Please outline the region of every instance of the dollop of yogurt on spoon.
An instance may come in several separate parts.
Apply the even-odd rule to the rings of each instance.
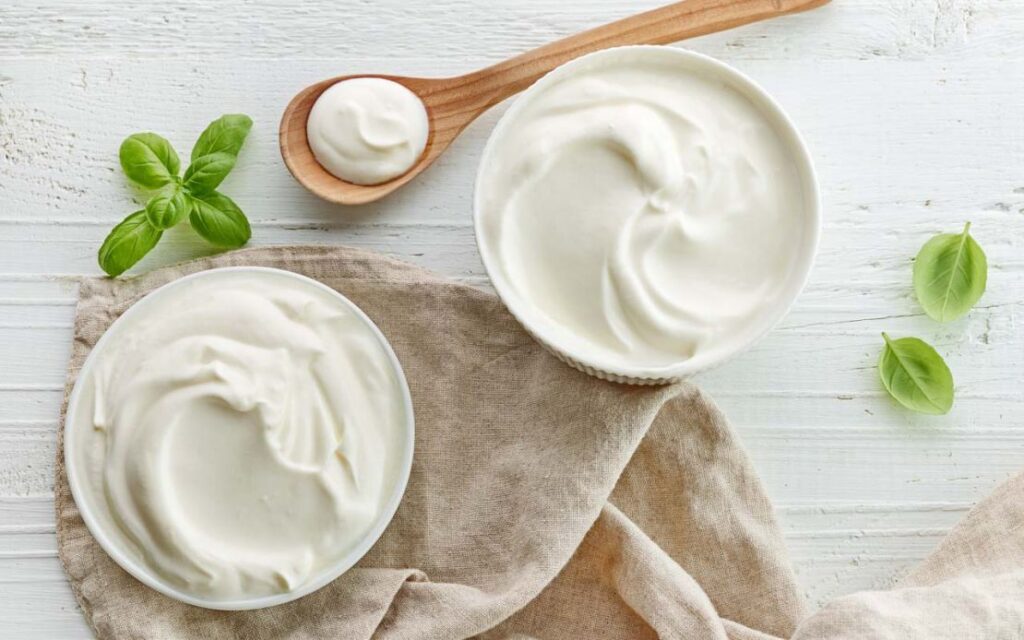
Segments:
[[[341,81],[324,91],[311,109],[307,123],[307,140],[318,163],[335,176],[353,184],[372,185],[387,182],[404,174],[413,167],[425,148],[429,135],[429,119],[425,106],[418,96],[403,85],[383,78],[365,77]]]

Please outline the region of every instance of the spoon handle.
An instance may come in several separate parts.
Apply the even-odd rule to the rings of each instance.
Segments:
[[[571,60],[591,52],[617,46],[647,44],[666,44],[727,29],[778,16],[810,9],[826,4],[830,0],[685,0],[598,27],[535,49],[495,65],[459,78],[462,91],[474,94],[482,100],[475,105],[482,111],[523,90],[551,70]]]

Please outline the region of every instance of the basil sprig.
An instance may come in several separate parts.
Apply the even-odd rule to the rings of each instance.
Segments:
[[[120,163],[126,176],[142,188],[154,191],[143,209],[130,215],[111,230],[98,253],[99,266],[110,276],[119,275],[134,265],[158,243],[163,232],[187,219],[199,235],[215,246],[226,248],[237,248],[247,243],[251,236],[251,228],[245,215],[235,202],[216,190],[234,167],[239,153],[252,127],[252,120],[244,114],[228,114],[214,121],[203,131],[193,148],[189,165],[181,178],[179,157],[169,142],[159,135],[149,132],[133,134],[122,143],[119,153]]]

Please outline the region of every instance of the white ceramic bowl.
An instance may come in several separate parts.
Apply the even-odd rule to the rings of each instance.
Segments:
[[[755,82],[731,66],[705,55],[682,49],[658,46],[631,46],[604,50],[578,58],[550,72],[523,93],[501,118],[493,131],[483,152],[476,180],[474,203],[474,222],[478,248],[485,268],[496,291],[510,312],[534,338],[557,357],[573,367],[602,379],[631,384],[662,384],[674,382],[723,363],[751,346],[784,317],[807,281],[817,249],[820,233],[821,204],[817,180],[808,149],[795,126],[778,104]],[[675,58],[684,72],[695,71],[720,80],[746,97],[774,124],[777,132],[789,148],[803,183],[806,225],[801,244],[794,247],[796,262],[777,302],[763,317],[749,339],[737,342],[733,348],[719,351],[714,357],[696,357],[665,367],[622,366],[614,368],[595,361],[586,354],[560,344],[543,323],[531,321],[532,314],[525,313],[530,303],[514,293],[511,285],[505,281],[483,231],[482,183],[499,141],[513,132],[519,114],[536,94],[573,73],[575,68],[607,55],[614,55],[623,50],[647,52],[654,56]]]
[[[340,293],[313,279],[285,270],[260,267],[226,267],[194,273],[157,288],[133,305],[113,323],[98,341],[79,372],[78,381],[87,379],[94,364],[101,357],[106,343],[116,340],[123,320],[185,282],[226,271],[241,271],[259,274],[264,273],[292,278],[299,282],[328,292],[353,311],[374,333],[389,358],[399,384],[407,417],[398,477],[393,491],[375,522],[362,539],[345,555],[298,588],[289,592],[245,599],[225,600],[208,600],[185,592],[166,582],[135,557],[92,512],[84,483],[74,453],[78,441],[75,428],[81,385],[77,383],[70,396],[64,427],[64,459],[70,488],[87,527],[105,552],[125,570],[144,584],[165,595],[187,604],[218,610],[245,610],[275,606],[292,601],[315,591],[333,581],[358,562],[381,536],[397,510],[407,485],[411,469],[414,445],[414,419],[411,397],[403,370],[387,339],[361,309]]]

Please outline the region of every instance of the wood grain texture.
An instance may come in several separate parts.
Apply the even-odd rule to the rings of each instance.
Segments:
[[[732,63],[763,85],[792,116],[810,145],[822,183],[825,231],[812,280],[785,321],[754,349],[698,379],[732,420],[778,508],[800,581],[812,605],[859,588],[885,587],[920,560],[977,499],[1024,465],[1024,400],[1020,362],[1024,349],[1024,51],[1024,3],[995,0],[839,0],[814,11],[687,41],[686,46]],[[657,0],[508,0],[364,1],[309,0],[86,3],[67,0],[0,2],[0,637],[88,638],[55,556],[51,490],[55,421],[62,393],[75,294],[74,275],[99,275],[94,253],[111,225],[139,206],[116,166],[117,147],[126,134],[146,129],[166,134],[183,155],[205,124],[222,113],[246,112],[257,122],[236,168],[223,187],[253,219],[253,243],[346,243],[388,252],[470,283],[486,287],[471,228],[472,182],[486,136],[504,108],[501,104],[472,123],[428,172],[383,201],[342,210],[309,194],[289,176],[278,155],[276,124],[291,95],[317,80],[360,71],[428,77],[460,75],[589,27],[662,4]],[[960,321],[941,326],[927,319],[912,297],[910,260],[931,233],[960,230],[967,219],[990,260],[989,287],[978,308]],[[875,370],[882,332],[926,338],[947,358],[957,381],[957,400],[950,415],[936,418],[905,413],[883,394]],[[175,229],[138,268],[150,269],[208,251],[189,229]]]

